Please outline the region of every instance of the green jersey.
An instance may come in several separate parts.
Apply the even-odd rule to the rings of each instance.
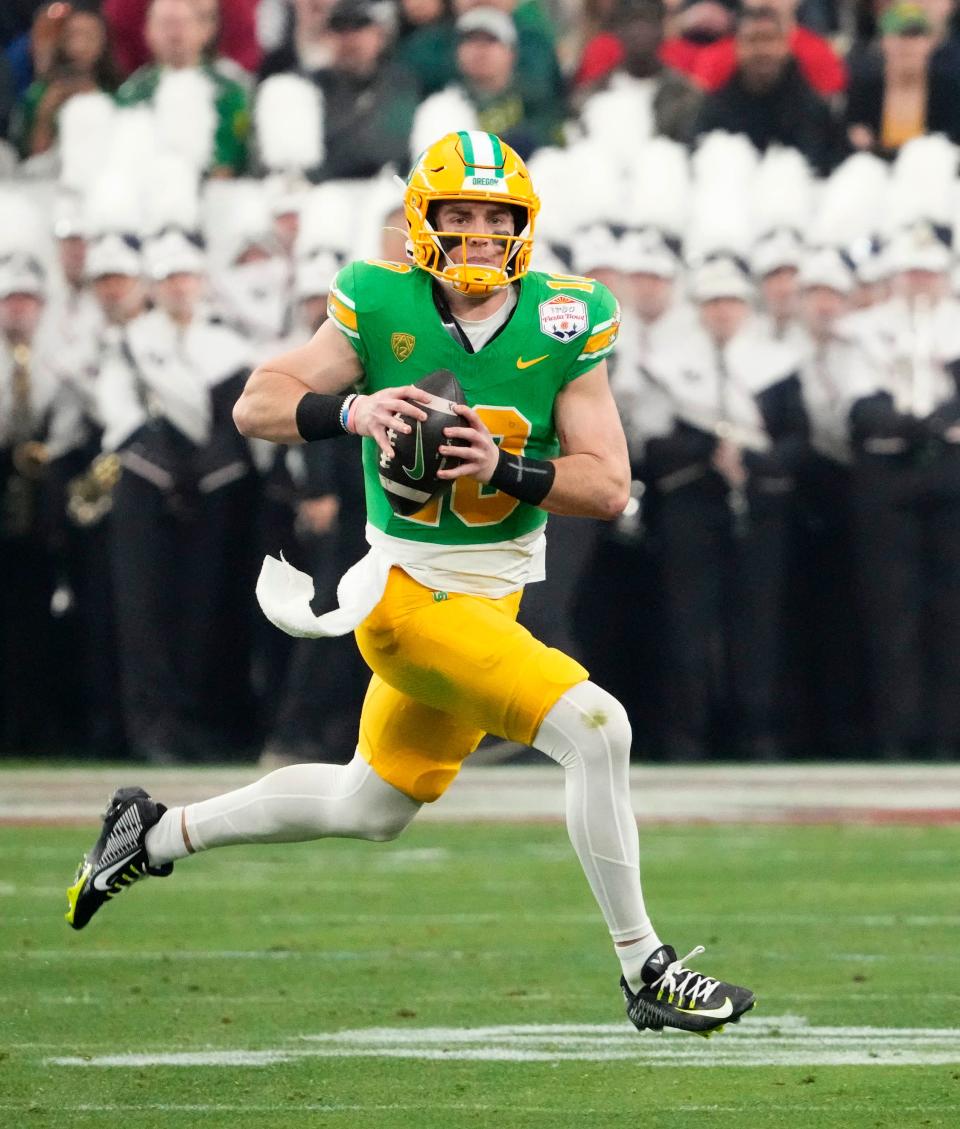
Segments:
[[[243,172],[247,162],[247,141],[250,124],[248,96],[240,84],[226,77],[205,63],[199,70],[212,82],[214,89],[214,105],[217,117],[210,167],[226,167],[238,174]],[[152,64],[139,68],[122,84],[116,94],[116,100],[122,108],[153,101],[163,73],[162,68]]]
[[[530,272],[514,286],[519,288],[518,301],[507,324],[480,350],[471,354],[448,333],[433,300],[433,277],[424,270],[397,263],[371,261],[350,263],[339,272],[330,293],[329,314],[353,346],[365,370],[360,389],[367,393],[414,382],[437,369],[448,369],[458,377],[468,404],[476,410],[504,450],[543,459],[560,454],[553,418],[555,397],[566,384],[592,369],[612,351],[619,325],[619,306],[609,290],[594,279]],[[450,490],[409,519],[394,513],[378,480],[379,449],[373,439],[363,439],[363,457],[368,520],[377,529],[395,538],[447,545],[478,545],[509,541],[534,531],[546,523],[547,513],[468,477],[457,479]]]

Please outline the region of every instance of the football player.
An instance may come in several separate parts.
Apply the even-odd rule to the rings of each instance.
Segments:
[[[233,415],[242,433],[288,444],[326,439],[344,430],[362,436],[370,552],[341,585],[337,624],[286,608],[294,630],[319,634],[355,629],[358,645],[373,674],[362,711],[357,754],[347,766],[318,764],[283,767],[246,788],[199,803],[166,809],[140,789],[120,789],[110,802],[100,838],[84,859],[69,893],[68,922],[81,929],[105,900],[146,873],[168,873],[173,861],[202,850],[234,843],[293,841],[332,836],[390,840],[448,787],[485,732],[534,747],[564,766],[570,838],[613,939],[629,1016],[639,1029],[673,1027],[706,1035],[754,1006],[751,991],[689,969],[672,948],[662,943],[648,918],[641,889],[637,828],[629,797],[630,728],[623,707],[567,655],[547,647],[515,622],[524,584],[542,578],[548,512],[613,520],[627,503],[630,475],[625,440],[608,386],[605,359],[613,349],[619,322],[618,304],[606,288],[589,278],[536,273],[528,269],[538,200],[522,160],[494,134],[460,131],[425,149],[407,180],[404,200],[412,263],[354,262],[341,269],[330,292],[330,316],[307,345],[262,365],[251,377]],[[395,514],[379,481],[378,463],[393,454],[389,432],[409,432],[427,398],[412,380],[439,368],[455,372],[468,399],[440,452],[461,460],[440,472],[450,488],[408,519]],[[266,611],[271,597],[262,575],[258,593]]]

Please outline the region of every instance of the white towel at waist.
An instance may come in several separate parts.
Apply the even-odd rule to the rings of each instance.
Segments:
[[[390,568],[399,565],[421,584],[440,590],[497,598],[523,587],[525,583],[543,579],[546,540],[542,528],[510,542],[486,546],[435,546],[401,541],[367,528],[368,539],[375,542],[368,553],[342,575],[337,588],[338,607],[317,616],[309,605],[314,596],[313,579],[281,558],[265,557],[256,588],[257,599],[268,620],[287,634],[299,637],[326,637],[343,635],[355,630],[374,609],[384,594]],[[431,558],[447,567],[426,566]]]

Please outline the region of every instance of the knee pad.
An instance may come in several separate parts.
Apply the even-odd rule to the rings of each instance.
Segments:
[[[576,759],[587,765],[602,763],[623,767],[629,759],[632,732],[628,717],[621,703],[609,693],[590,681],[584,681],[573,687],[558,699],[545,718],[535,738],[534,746],[568,768]]]

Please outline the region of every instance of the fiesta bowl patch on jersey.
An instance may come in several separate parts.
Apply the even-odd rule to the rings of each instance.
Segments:
[[[543,333],[561,342],[569,342],[587,331],[589,323],[586,303],[582,300],[561,293],[539,304],[540,329]]]
[[[395,513],[406,518],[417,512],[450,486],[450,482],[438,479],[437,474],[451,461],[439,454],[439,446],[457,442],[444,437],[444,428],[457,424],[460,419],[452,406],[465,403],[463,390],[456,376],[448,370],[436,370],[414,383],[432,396],[430,403],[417,404],[427,413],[427,420],[421,421],[399,416],[413,425],[410,434],[392,430],[387,433],[394,451],[392,459],[381,452],[378,466],[380,483]]]

